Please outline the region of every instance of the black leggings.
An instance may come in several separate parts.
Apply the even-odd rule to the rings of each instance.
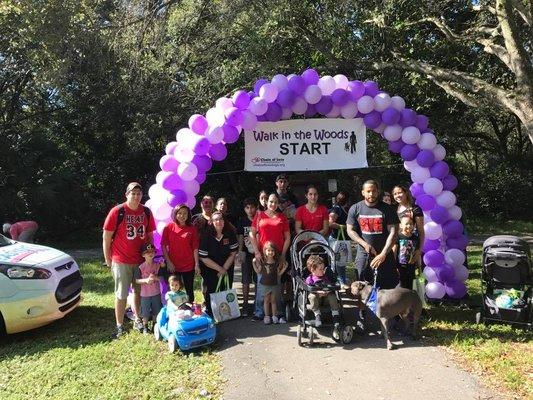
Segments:
[[[416,266],[414,265],[405,265],[399,264],[398,269],[400,277],[400,286],[403,288],[412,289],[413,287],[413,281],[415,277],[415,272]]]
[[[175,275],[180,276],[181,276],[184,286],[186,292],[189,298],[189,302],[193,303],[194,301],[194,284],[195,270],[193,269],[192,271],[182,272],[176,272]]]

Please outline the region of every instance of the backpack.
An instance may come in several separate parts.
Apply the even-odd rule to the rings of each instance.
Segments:
[[[123,222],[125,215],[125,209],[124,204],[121,204],[118,211],[118,215],[116,224],[115,229],[112,236],[112,239],[114,239],[116,235],[119,225]],[[149,208],[144,205],[142,205],[145,214],[149,222],[149,220],[151,215],[151,211],[150,208]]]

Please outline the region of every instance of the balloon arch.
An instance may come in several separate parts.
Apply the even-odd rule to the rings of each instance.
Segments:
[[[428,125],[428,118],[407,107],[400,96],[392,96],[380,90],[375,81],[349,81],[345,75],[321,76],[313,69],[308,69],[300,75],[275,75],[271,81],[260,79],[256,82],[252,91],[237,90],[231,98],[221,97],[205,115],[196,114],[190,117],[187,128],[180,129],[176,135],[176,141],[166,144],[166,153],[160,160],[161,171],[156,175],[156,183],[150,187],[148,204],[158,224],[154,242],[159,246],[163,227],[169,222],[172,208],[178,204],[185,203],[192,209],[196,203],[195,198],[213,162],[225,159],[227,152],[226,144],[237,142],[243,129],[252,130],[259,121],[276,121],[289,119],[294,115],[308,117],[319,115],[329,118],[362,118],[366,127],[379,134],[388,141],[389,150],[400,155],[404,162],[405,169],[411,173],[412,184],[409,189],[424,213],[426,239],[423,247],[425,267],[424,274],[428,281],[426,292],[430,298],[441,298],[446,294],[453,298],[462,298],[466,293],[465,281],[469,272],[464,265],[467,241],[460,219],[462,215],[461,209],[456,205],[456,197],[452,192],[458,185],[456,177],[450,173],[448,164],[444,160],[446,152]]]

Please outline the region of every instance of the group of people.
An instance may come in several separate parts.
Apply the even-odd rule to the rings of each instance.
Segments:
[[[288,253],[292,237],[303,230],[311,230],[331,239],[337,239],[341,230],[358,245],[355,265],[362,279],[373,281],[377,269],[377,284],[382,288],[393,288],[399,284],[410,287],[416,268],[420,263],[420,248],[423,241],[423,214],[415,204],[406,186],[395,186],[392,191],[396,209],[381,199],[377,182],[370,180],[363,183],[362,192],[363,200],[349,207],[347,194],[339,191],[330,210],[319,203],[318,189],[311,184],[306,188],[305,203],[299,207],[295,196],[289,190],[289,179],[284,173],[276,177],[276,190],[271,193],[262,190],[257,198],[246,198],[243,203],[243,217],[237,218],[230,214],[227,199],[204,196],[200,202],[201,212],[194,215],[186,204],[179,204],[172,211],[171,220],[162,231],[161,248],[165,263],[154,263],[155,250],[152,244],[155,221],[149,209],[141,204],[142,186],[135,181],[126,187],[126,202],[115,207],[109,213],[103,225],[103,250],[106,262],[111,269],[115,283],[115,316],[117,327],[114,336],[119,338],[124,332],[123,322],[128,292],[133,291],[132,309],[136,317],[134,327],[148,333],[147,321],[151,315],[156,315],[161,306],[158,283],[161,275],[169,275],[171,291],[167,299],[169,306],[179,305],[177,299],[194,303],[194,275],[201,275],[206,313],[212,314],[210,296],[217,288],[220,278],[227,275],[230,287],[233,282],[235,263],[241,266],[243,290],[242,315],[268,323],[286,323],[282,309],[284,295],[292,290],[291,268]],[[311,259],[308,263],[311,279],[325,279],[319,260]],[[346,269],[341,267],[337,270],[339,282],[344,290],[348,288]],[[251,284],[255,285],[255,304],[249,307]],[[313,298],[312,308],[316,315],[318,309]],[[335,305],[331,305],[335,317],[339,311]]]

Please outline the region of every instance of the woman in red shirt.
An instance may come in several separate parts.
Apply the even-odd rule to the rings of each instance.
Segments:
[[[309,185],[306,190],[307,203],[296,210],[295,219],[295,229],[297,234],[304,230],[310,230],[321,233],[325,238],[329,231],[329,214],[326,207],[318,204],[318,192],[315,186]]]
[[[199,238],[197,229],[191,223],[191,212],[187,205],[182,204],[176,206],[171,213],[172,221],[164,228],[161,240],[163,255],[166,261],[169,272],[174,273],[181,276],[190,302],[194,302],[194,291],[193,287],[195,271],[199,274],[200,272],[198,251],[199,245]]]

